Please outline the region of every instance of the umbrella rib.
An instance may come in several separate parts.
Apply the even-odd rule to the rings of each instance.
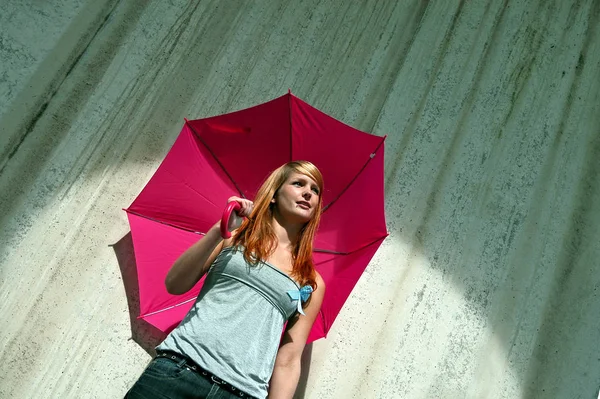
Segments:
[[[165,172],[178,179],[180,183],[181,183],[186,187],[204,199],[210,204],[217,208],[217,205],[214,203],[207,197],[183,180],[179,179],[179,178],[177,175],[170,171],[171,170],[166,169]]]
[[[206,148],[216,161],[223,171],[228,177],[238,191],[242,198],[247,198],[236,182],[222,164],[213,151],[204,140],[192,126],[186,118],[185,123],[191,130],[198,139]]]
[[[330,250],[322,249],[313,249],[313,252],[325,253],[339,255],[347,255],[350,253],[348,252],[342,252]]]
[[[323,207],[322,212],[324,212],[336,202],[343,194],[353,183],[364,170],[373,158],[385,140],[387,136],[388,135],[384,136],[375,149],[371,154],[370,158],[367,160],[360,170],[353,178],[343,190],[339,193],[337,197],[333,199],[330,203]]]
[[[389,234],[384,235],[386,236],[379,237],[371,242],[364,245],[356,249],[352,250],[348,252],[342,252],[330,250],[322,249],[313,249],[313,252],[326,253],[336,255],[345,255],[343,256],[349,255],[368,247],[383,239],[385,239]]]
[[[292,162],[293,160],[293,134],[292,127],[293,129],[292,120],[292,96],[291,91],[292,90],[288,89],[288,96],[289,116],[289,128],[290,136],[289,140],[290,144],[290,152],[289,161]]]
[[[126,212],[143,218],[149,220],[165,225],[171,227],[181,230],[187,231],[192,233],[201,235],[205,235],[207,233],[196,231],[192,229],[170,223],[165,222],[158,219],[147,216],[134,211],[132,211],[129,209],[124,209]]]
[[[152,312],[141,315],[137,318],[142,318],[151,316],[168,310],[172,309],[190,302],[195,300],[196,298],[197,297],[193,297],[180,303]]]

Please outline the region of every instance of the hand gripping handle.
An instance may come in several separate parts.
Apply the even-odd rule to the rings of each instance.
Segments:
[[[241,207],[239,203],[235,201],[232,201],[227,204],[221,219],[220,228],[221,236],[225,239],[231,238],[231,233],[228,229],[229,222],[231,217],[232,213],[240,209]]]

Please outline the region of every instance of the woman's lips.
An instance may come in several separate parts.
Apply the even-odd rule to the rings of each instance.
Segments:
[[[310,204],[307,202],[303,201],[299,201],[298,203],[297,201],[298,206],[299,206],[303,209],[308,209],[306,210],[310,209]]]

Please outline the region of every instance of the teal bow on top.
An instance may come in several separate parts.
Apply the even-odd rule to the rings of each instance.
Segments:
[[[302,302],[306,302],[310,296],[313,291],[313,287],[307,285],[297,290],[291,290],[287,292],[291,299],[297,301],[297,309],[300,314],[305,315],[305,314],[302,308]]]

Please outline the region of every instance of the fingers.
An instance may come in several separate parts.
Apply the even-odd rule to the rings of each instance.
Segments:
[[[236,196],[233,196],[228,198],[227,203],[231,203],[229,202],[235,201],[239,202],[244,199],[241,198]]]
[[[247,199],[245,199],[235,196],[233,196],[228,199],[228,203],[234,201],[238,202],[239,206],[240,204],[240,209],[236,212],[239,216],[246,217],[250,216],[251,213],[253,209],[253,202]]]
[[[253,207],[253,202],[245,199],[240,202],[241,208],[238,213],[240,216],[249,217],[252,211]]]

